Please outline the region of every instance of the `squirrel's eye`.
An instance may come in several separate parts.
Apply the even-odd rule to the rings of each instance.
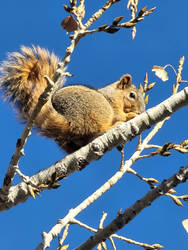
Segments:
[[[133,92],[132,91],[129,95],[130,98],[135,99],[136,99],[136,94]]]

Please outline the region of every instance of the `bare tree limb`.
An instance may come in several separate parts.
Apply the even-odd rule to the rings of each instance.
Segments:
[[[160,185],[147,193],[144,197],[137,201],[137,202],[127,209],[123,213],[119,215],[108,225],[103,229],[97,232],[94,236],[90,237],[87,241],[77,248],[75,249],[78,250],[86,250],[94,248],[95,246],[109,237],[114,233],[123,227],[127,224],[133,219],[145,208],[151,205],[151,203],[161,196],[168,192],[170,189],[175,187],[179,184],[185,182],[188,178],[188,166],[184,167],[181,167],[178,172],[171,177],[167,180],[163,181]]]
[[[46,169],[41,171],[35,175],[30,178],[32,183],[34,183],[37,187],[41,184],[46,184],[48,185],[53,184],[53,181],[57,181],[70,174],[83,168],[87,165],[92,161],[100,159],[104,154],[106,152],[119,145],[119,144],[123,144],[132,139],[139,134],[144,130],[150,127],[156,123],[164,119],[175,112],[179,109],[187,105],[188,105],[188,86],[185,89],[174,95],[155,107],[146,111],[146,112],[125,123],[120,124],[116,127],[110,130],[103,135],[94,140],[90,143],[74,153],[67,156],[50,167]],[[0,190],[0,211],[8,209],[16,205],[21,202],[24,202],[30,195],[28,191],[27,187],[25,183],[21,182],[19,185],[13,186],[9,189],[9,194],[5,197],[3,192],[4,191]],[[49,183],[49,179],[52,179],[52,183]]]
[[[42,237],[43,235],[43,240],[42,242],[37,249],[38,250],[42,249],[41,248],[42,246],[45,250],[45,248],[50,246],[51,241],[59,234],[65,225],[71,221],[71,220],[85,209],[94,202],[108,190],[118,182],[129,169],[130,171],[130,166],[139,159],[139,157],[140,153],[144,150],[146,145],[159,130],[162,126],[165,120],[164,120],[160,122],[156,124],[156,125],[146,137],[136,150],[131,157],[131,158],[124,163],[122,158],[120,169],[109,179],[93,193],[83,201],[77,206],[69,211],[66,216],[62,219],[59,219],[57,224],[53,226],[49,232],[48,233],[44,232],[43,231]],[[123,157],[122,153],[121,154]]]
[[[70,220],[76,216],[88,206],[101,196],[101,195],[112,187],[123,175],[127,170],[137,159],[139,155],[147,144],[148,142],[160,128],[163,124],[165,120],[163,120],[157,124],[154,128],[148,135],[140,146],[130,159],[126,162],[123,168],[122,168],[117,172],[105,183],[97,190],[92,194],[88,197],[76,207],[75,208],[70,210],[66,216],[63,219],[59,220],[57,224],[51,228],[51,229],[48,233],[44,232],[43,231],[42,237],[43,235],[43,241],[38,245],[37,250],[44,249],[50,246],[51,241],[58,235],[66,224],[70,222]],[[134,125],[131,129],[135,134],[136,135],[135,131],[137,131],[137,125],[140,129],[140,123],[137,124],[134,123]],[[162,103],[162,104],[166,103],[167,99],[166,101]],[[96,149],[100,148],[98,145]],[[151,110],[154,111],[155,107]],[[139,119],[139,123],[142,120],[140,119]],[[124,144],[124,141],[120,143]],[[151,113],[155,116],[153,112]],[[168,118],[169,114],[167,114]],[[131,120],[134,121],[135,119]]]

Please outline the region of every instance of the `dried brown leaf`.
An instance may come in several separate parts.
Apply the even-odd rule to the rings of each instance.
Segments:
[[[72,15],[71,15],[67,17],[61,22],[61,26],[63,30],[64,29],[68,32],[72,32],[76,30],[77,30],[78,26],[77,22],[76,21],[73,17]]]
[[[152,71],[156,73],[154,74],[163,81],[167,81],[169,79],[168,76],[167,72],[166,71],[163,67],[155,65],[152,67]]]
[[[188,234],[188,219],[184,219],[182,222],[182,224]]]

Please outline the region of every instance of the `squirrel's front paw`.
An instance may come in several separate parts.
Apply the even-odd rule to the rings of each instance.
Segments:
[[[137,116],[139,114],[132,112],[130,112],[126,114],[126,119],[127,121]]]

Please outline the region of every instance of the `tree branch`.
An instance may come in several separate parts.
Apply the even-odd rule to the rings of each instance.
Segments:
[[[116,127],[108,131],[103,135],[94,140],[90,143],[74,153],[67,156],[50,167],[46,169],[41,171],[30,178],[31,182],[38,186],[41,184],[45,184],[49,185],[69,175],[74,172],[82,169],[86,166],[92,161],[100,159],[104,154],[104,153],[121,144],[124,144],[128,141],[132,139],[146,129],[169,116],[184,106],[188,105],[188,86],[185,89],[174,95],[155,107],[149,109],[145,112],[131,120],[125,123],[120,124]],[[7,197],[5,197],[1,189],[0,192],[0,211],[8,209],[16,205],[21,202],[24,202],[30,195],[28,191],[27,187],[25,183],[21,182],[21,183],[17,185],[10,188],[9,193]],[[49,183],[49,179],[53,180]]]
[[[16,149],[16,150],[11,159],[8,170],[5,176],[2,189],[3,189],[3,191],[4,195],[8,195],[9,190],[11,186],[15,175],[18,168],[18,163],[20,159],[20,157],[24,155],[24,147],[29,136],[31,132],[30,131],[33,125],[34,121],[36,117],[40,111],[42,107],[48,100],[49,94],[51,91],[53,87],[53,86],[49,81],[48,84],[44,91],[40,96],[37,104],[31,115],[30,119],[27,122],[21,137],[17,140]]]
[[[97,232],[94,236],[90,237],[87,241],[77,248],[75,249],[78,250],[85,250],[92,249],[98,244],[106,239],[123,227],[136,217],[143,209],[151,205],[151,203],[161,196],[168,192],[171,189],[175,187],[179,184],[185,182],[188,178],[188,166],[184,167],[181,167],[179,171],[167,180],[163,181],[159,186],[150,191],[142,198],[130,207],[124,211],[124,213],[119,215],[108,225],[103,229]]]

